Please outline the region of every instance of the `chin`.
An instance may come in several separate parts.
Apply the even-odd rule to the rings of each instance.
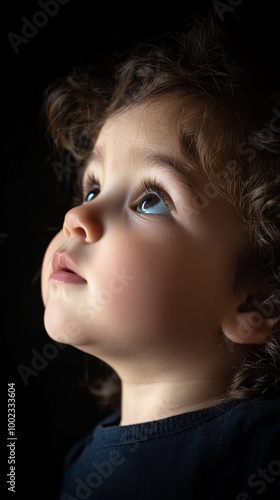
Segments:
[[[51,306],[47,306],[45,310],[44,317],[44,324],[46,331],[50,338],[57,342],[71,345],[79,343],[79,340],[81,336],[80,328],[77,322],[73,319],[71,319],[71,315],[64,314],[60,311],[54,310]]]

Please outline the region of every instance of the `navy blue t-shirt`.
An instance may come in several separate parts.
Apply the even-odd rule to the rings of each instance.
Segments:
[[[252,400],[238,399],[227,401],[213,407],[136,425],[119,426],[120,416],[115,413],[99,423],[87,437],[76,444],[66,458],[63,482],[58,500],[256,500],[280,500],[280,397],[259,397]]]

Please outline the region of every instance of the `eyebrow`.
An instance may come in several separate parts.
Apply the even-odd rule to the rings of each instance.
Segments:
[[[175,173],[179,181],[187,188],[194,190],[195,186],[194,176],[195,168],[191,164],[186,161],[182,162],[178,160],[173,156],[162,153],[157,153],[150,149],[139,146],[133,151],[133,155],[137,161],[147,164],[169,173],[173,174]],[[95,161],[101,162],[102,156],[103,156],[101,148],[94,148],[87,162],[82,171],[82,178],[84,176],[91,163]]]
[[[193,166],[187,162],[183,162],[179,161],[173,156],[161,153],[156,153],[153,151],[146,149],[140,148],[137,152],[137,157],[139,153],[140,160],[159,168],[172,174],[175,173],[181,183],[182,183],[189,189],[195,189],[194,175],[193,174],[195,170]]]

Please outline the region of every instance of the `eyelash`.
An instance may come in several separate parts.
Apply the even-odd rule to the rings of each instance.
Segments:
[[[138,199],[137,206],[141,200],[144,200],[144,197],[152,193],[154,193],[160,197],[164,202],[170,212],[174,209],[174,205],[169,197],[163,187],[160,186],[159,182],[155,179],[144,179],[141,183],[138,192],[141,194],[137,197]],[[88,194],[95,186],[99,188],[99,185],[95,178],[93,174],[89,174],[82,184],[82,191],[81,202],[85,202],[85,198]]]
[[[167,194],[163,187],[162,187],[156,179],[146,179],[141,182],[140,186],[139,191],[141,194],[140,198],[143,200],[145,196],[150,195],[148,194],[154,193],[160,197],[163,200],[167,207],[170,212],[173,210],[174,206],[170,198]]]
[[[95,178],[93,174],[89,174],[83,182],[82,185],[82,198],[84,202],[85,200],[85,198],[91,190],[95,187],[99,187],[99,185]]]

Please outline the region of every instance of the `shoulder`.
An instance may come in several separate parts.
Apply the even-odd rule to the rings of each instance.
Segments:
[[[237,427],[239,433],[245,433],[252,429],[256,432],[258,429],[262,431],[267,428],[271,430],[273,428],[279,432],[280,432],[280,397],[276,396],[274,397],[262,396],[251,399],[236,400],[236,404],[234,404],[225,412],[220,412],[218,420],[222,420],[225,426],[231,426],[233,429]]]
[[[279,448],[280,432],[280,397],[271,397],[261,396],[256,398],[248,400],[243,400],[232,406],[230,410],[220,415],[216,422],[217,430],[230,445],[233,449],[237,449],[241,453],[252,455],[256,454],[265,456],[267,460],[269,457],[279,456],[277,449],[277,442]]]
[[[265,423],[274,422],[278,425],[280,425],[279,414],[280,416],[280,397],[276,395],[274,396],[261,396],[251,399],[246,400],[246,399],[240,401],[240,403],[233,407],[229,414],[231,416],[234,418],[246,418],[246,421],[255,423],[258,422],[265,424]]]
[[[113,413],[98,422],[93,427],[91,431],[82,437],[73,444],[70,448],[65,457],[64,462],[64,468],[66,469],[72,465],[83,453],[91,444],[93,442],[96,432],[98,428],[112,425],[119,420],[119,413]]]

